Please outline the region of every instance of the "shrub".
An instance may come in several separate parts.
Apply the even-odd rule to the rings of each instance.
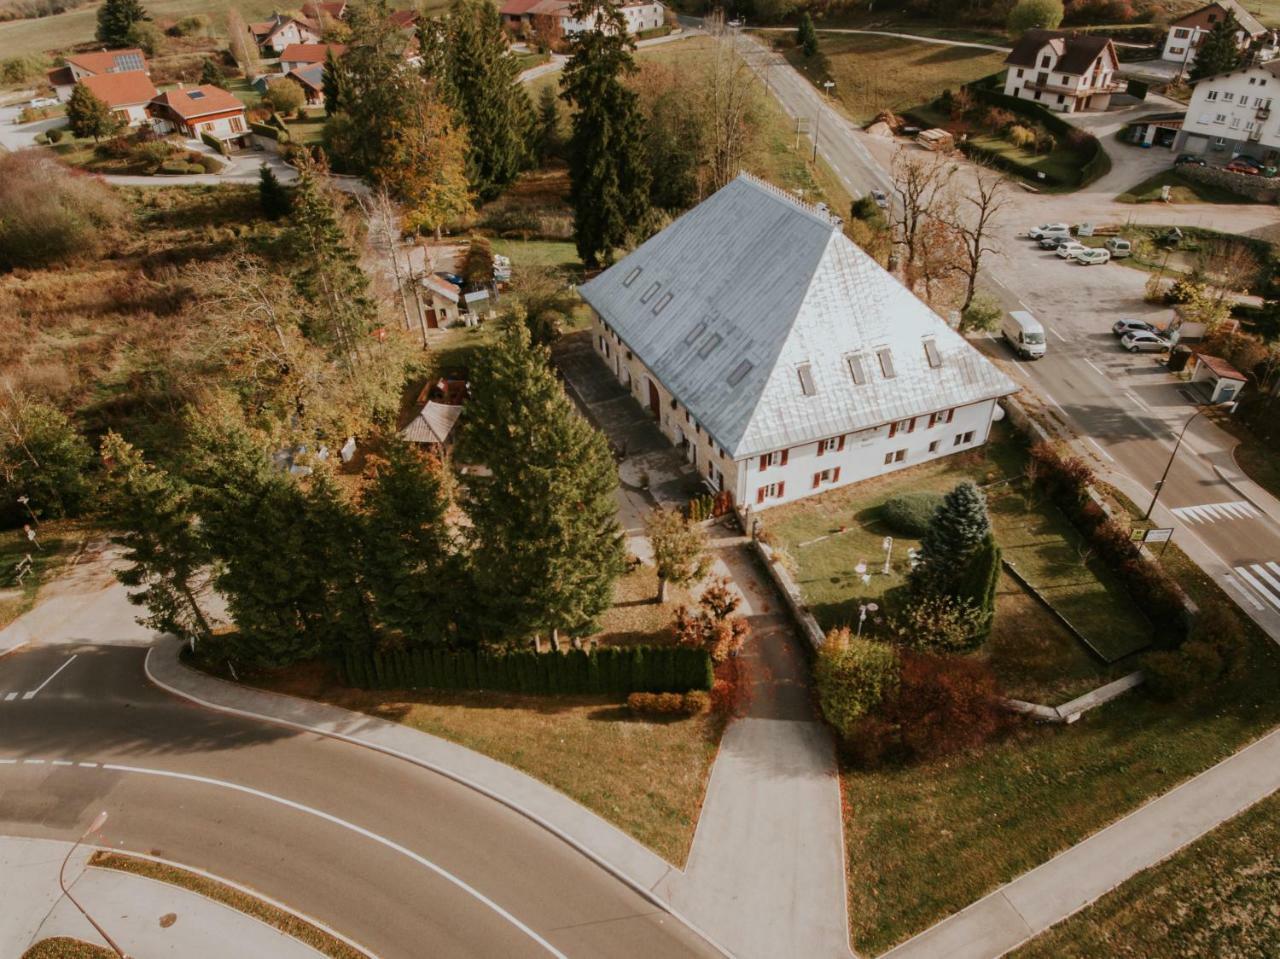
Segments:
[[[708,692],[697,690],[683,694],[682,711],[687,715],[698,715],[708,711],[711,703],[711,698]]]
[[[1009,141],[1015,146],[1021,148],[1028,148],[1036,142],[1036,136],[1035,132],[1025,126],[1016,124],[1008,128],[1006,136]]]
[[[895,691],[898,685],[899,655],[892,646],[866,639],[851,637],[848,628],[831,631],[819,653],[815,669],[815,681],[824,718],[846,739],[853,734],[858,722]]]
[[[133,159],[146,169],[148,173],[153,173],[172,158],[177,149],[172,143],[162,140],[158,140],[141,144],[135,147],[132,152]]]
[[[62,128],[54,128],[46,132],[46,136],[49,142],[55,144],[59,142],[64,138],[65,132]]]
[[[1030,29],[1046,29],[1051,30],[1057,28],[1062,21],[1064,14],[1064,5],[1062,0],[1019,0],[1008,13],[1007,26],[1010,33],[1016,36]]]
[[[881,506],[881,517],[888,526],[900,535],[919,537],[927,532],[931,520],[943,503],[943,495],[932,491],[917,491],[900,494],[891,498]]]
[[[898,726],[903,759],[934,759],[978,746],[993,736],[1003,726],[1006,716],[1001,707],[998,685],[989,665],[970,658],[958,656],[937,656],[903,652],[896,694],[886,704],[881,716]]]
[[[1016,115],[1010,111],[999,107],[991,106],[984,112],[982,122],[983,126],[993,133],[999,134],[1016,124]]]
[[[203,14],[196,14],[181,18],[171,29],[172,34],[178,36],[193,36],[207,32],[211,24],[210,18]]]
[[[913,600],[890,619],[890,631],[904,644],[918,649],[942,651],[958,651],[973,647],[984,639],[989,628],[990,616],[967,599],[960,599],[947,595],[926,595]]]
[[[683,712],[683,695],[675,693],[659,693],[633,692],[627,698],[627,706],[634,712],[645,714],[667,715]]]
[[[303,91],[297,83],[287,79],[282,79],[274,82],[269,85],[263,99],[279,114],[290,114],[302,108],[305,102]]]
[[[961,315],[960,332],[964,333],[977,332],[993,332],[999,327],[1004,311],[998,302],[988,296],[977,296],[963,311]]]
[[[40,145],[47,145],[51,142],[47,133],[43,132],[34,136],[34,142]]]
[[[1148,691],[1157,698],[1166,701],[1181,701],[1194,698],[1196,694],[1214,683],[1223,674],[1224,664],[1220,653],[1209,642],[1194,640],[1185,643],[1181,649],[1156,651],[1143,656],[1142,667]]]
[[[0,61],[0,84],[13,85],[25,83],[31,80],[41,79],[49,64],[48,58],[42,55],[29,55],[8,57]]]
[[[121,204],[108,187],[93,178],[76,175],[50,156],[31,150],[0,154],[0,237],[0,269],[38,266],[74,255],[92,256],[97,253],[111,225],[125,219]]]
[[[206,155],[199,155],[194,163],[199,166],[201,172],[208,173],[216,173],[222,168],[222,164],[214,157]]]
[[[181,175],[186,174],[188,165],[185,160],[167,160],[159,165],[158,172],[165,175]]]
[[[93,491],[88,470],[94,456],[88,444],[61,410],[15,392],[7,398],[0,410],[0,417],[6,425],[5,436],[0,441],[0,510],[22,520],[27,512],[16,505],[19,495],[28,497],[27,507],[41,518],[53,519],[78,515],[89,502]]]

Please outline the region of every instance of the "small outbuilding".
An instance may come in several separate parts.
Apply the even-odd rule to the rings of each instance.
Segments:
[[[441,450],[447,448],[451,442],[450,437],[463,409],[462,405],[451,405],[429,400],[417,416],[401,431],[401,436],[408,442],[421,444],[433,449]]]
[[[943,153],[949,153],[955,148],[954,136],[949,132],[940,128],[921,131],[916,138],[918,143],[931,151]]]
[[[1222,404],[1235,400],[1247,381],[1246,377],[1224,359],[1206,353],[1196,353],[1192,368],[1191,383],[1201,385],[1201,389],[1207,392],[1209,404]]]

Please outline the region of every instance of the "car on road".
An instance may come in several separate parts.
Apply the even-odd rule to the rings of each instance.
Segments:
[[[1113,334],[1118,337],[1122,337],[1130,333],[1146,332],[1151,333],[1156,333],[1157,329],[1154,325],[1145,321],[1134,319],[1122,319],[1114,323],[1112,327]]]
[[[1001,325],[1001,334],[1018,356],[1028,359],[1037,359],[1044,356],[1046,351],[1045,331],[1043,327],[1029,311],[1013,311],[1005,316]]]
[[[1131,353],[1144,352],[1167,352],[1170,348],[1170,341],[1162,336],[1153,332],[1146,332],[1138,331],[1126,334],[1121,339],[1121,345]]]
[[[27,105],[31,108],[38,109],[56,106],[59,102],[56,98],[48,97],[38,97],[31,100]]]
[[[1106,249],[1090,248],[1086,248],[1085,250],[1076,254],[1074,258],[1076,262],[1086,265],[1106,264],[1111,259],[1111,255]]]
[[[1247,175],[1260,175],[1262,171],[1261,165],[1256,162],[1243,157],[1238,157],[1226,164],[1225,169],[1230,172],[1240,173]]]
[[[1059,244],[1056,249],[1056,255],[1061,258],[1068,260],[1074,259],[1079,254],[1089,249],[1086,245],[1074,240],[1068,240]]]
[[[1204,158],[1194,154],[1183,153],[1178,155],[1174,161],[1174,166],[1184,165],[1207,166],[1207,162]]]
[[[1036,240],[1040,240],[1046,237],[1052,236],[1059,237],[1071,237],[1071,230],[1069,224],[1063,223],[1050,223],[1034,227],[1027,232],[1030,238]]]
[[[887,209],[889,205],[888,197],[884,191],[878,190],[872,190],[870,195],[878,207],[882,209]]]

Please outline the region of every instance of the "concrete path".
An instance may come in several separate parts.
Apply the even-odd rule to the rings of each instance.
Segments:
[[[187,959],[237,959],[258,956],[276,959],[315,959],[322,954],[257,919],[185,889],[137,875],[87,866],[92,850],[81,846],[73,854],[65,875],[75,898],[133,959],[176,957]],[[4,890],[4,905],[0,912],[0,956],[17,958],[33,943],[54,936],[67,936],[106,946],[105,942],[69,900],[62,896],[58,881],[59,868],[72,844],[53,840],[0,837],[0,889]]]
[[[1280,788],[1280,733],[1278,729],[1203,773],[1151,802],[886,954],[885,959],[994,959],[1080,910],[1137,873],[1156,864]]]
[[[844,34],[880,36],[943,46],[980,49],[994,52],[1007,53],[1011,52],[1011,47],[968,41],[962,41],[897,32],[865,29],[817,27],[817,32],[821,34]],[[795,33],[795,27],[750,27],[751,30],[764,33]]]

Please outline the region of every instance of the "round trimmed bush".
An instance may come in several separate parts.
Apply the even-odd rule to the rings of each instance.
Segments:
[[[924,536],[934,515],[943,502],[943,494],[925,491],[917,491],[898,495],[886,501],[881,508],[881,517],[897,534],[915,537]]]

